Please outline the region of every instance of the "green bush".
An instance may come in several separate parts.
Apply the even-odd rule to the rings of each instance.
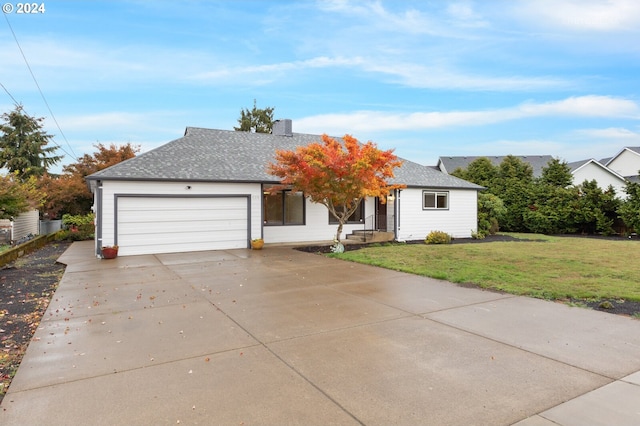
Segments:
[[[472,239],[479,239],[477,240],[485,239],[487,235],[487,232],[485,231],[480,230],[476,231],[472,231],[471,234]]]
[[[449,244],[451,241],[451,235],[448,234],[442,231],[433,231],[428,234],[428,235],[425,240],[426,245],[427,244]]]
[[[65,214],[62,218],[62,222],[66,229],[60,231],[55,235],[56,240],[82,241],[85,240],[93,239],[94,235],[94,223],[95,217],[93,213],[91,213],[84,215],[75,215]]]

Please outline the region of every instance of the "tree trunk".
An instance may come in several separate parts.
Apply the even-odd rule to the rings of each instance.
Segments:
[[[340,241],[340,237],[342,232],[343,226],[343,221],[341,220],[339,220],[339,224],[338,226],[336,235],[335,240],[338,244]]]

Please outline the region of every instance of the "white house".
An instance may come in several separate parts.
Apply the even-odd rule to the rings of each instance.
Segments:
[[[605,165],[610,169],[629,180],[634,181],[638,181],[638,176],[640,173],[640,147],[625,147],[613,157],[606,161]]]
[[[102,246],[119,245],[119,255],[131,255],[241,248],[249,248],[251,239],[264,238],[266,243],[326,242],[333,239],[337,226],[325,206],[312,202],[301,193],[285,190],[269,195],[268,188],[279,183],[277,178],[267,173],[267,165],[274,161],[276,150],[290,150],[320,140],[320,136],[291,132],[291,120],[275,121],[273,134],[241,132],[188,127],[183,137],[87,177],[87,181],[94,195],[94,207],[96,215],[96,254],[100,255]],[[469,238],[477,229],[477,193],[482,187],[404,159],[392,183],[402,183],[408,187],[392,194],[388,203],[383,204],[377,199],[366,199],[344,228],[342,238],[356,230],[368,229],[393,232],[396,240],[424,239],[431,230],[445,231],[457,238]]]
[[[627,197],[624,191],[626,186],[626,182],[625,178],[593,158],[592,159],[569,163],[573,177],[573,185],[579,185],[586,181],[595,180],[601,189],[606,190],[609,186],[613,187],[618,197],[623,198]]]

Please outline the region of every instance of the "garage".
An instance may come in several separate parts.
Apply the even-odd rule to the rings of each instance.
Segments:
[[[185,196],[152,195],[146,196],[124,194],[116,196],[115,203],[116,243],[119,247],[119,255],[134,255],[213,250],[247,248],[249,243],[250,215],[250,197],[245,195],[231,196],[227,195]]]

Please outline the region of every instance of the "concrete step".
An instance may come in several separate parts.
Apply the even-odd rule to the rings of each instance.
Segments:
[[[357,230],[346,236],[347,239],[351,241],[368,242],[384,242],[393,241],[394,237],[394,232],[373,231]]]

